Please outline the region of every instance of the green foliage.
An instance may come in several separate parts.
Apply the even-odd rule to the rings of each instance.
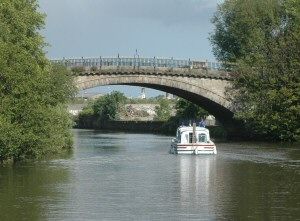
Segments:
[[[241,0],[227,0],[220,7],[213,20],[216,27],[215,31],[211,38],[214,48],[214,52],[218,59],[225,62],[237,62],[233,84],[230,93],[236,112],[235,117],[244,121],[248,129],[255,134],[259,134],[275,140],[294,140],[299,138],[300,134],[300,39],[300,2],[295,0],[271,0],[265,1],[255,0],[251,1]]]
[[[260,50],[265,43],[266,39],[273,39],[275,28],[280,25],[279,12],[278,10],[279,6],[279,0],[269,0],[265,1],[257,0],[227,0],[222,4],[220,6],[212,21],[215,26],[215,31],[211,37],[211,40],[214,46],[214,53],[219,60],[227,62],[234,62],[248,55],[256,57],[256,53]]]
[[[34,158],[40,158],[48,154],[58,153],[71,146],[71,136],[69,130],[71,123],[65,104],[74,93],[74,88],[72,82],[65,69],[60,66],[51,66],[45,56],[43,49],[45,45],[39,31],[43,27],[44,21],[44,16],[38,12],[38,6],[36,1],[20,0],[2,0],[0,4],[0,99],[0,161],[13,160],[13,161]]]
[[[122,93],[115,91],[110,94],[104,96],[97,99],[93,106],[94,112],[97,117],[102,121],[109,120],[113,120],[117,119],[118,110],[120,109],[121,105],[125,104],[126,98]]]
[[[115,91],[110,94],[105,95],[99,98],[95,101],[89,103],[83,110],[79,115],[79,120],[83,121],[86,119],[84,118],[94,117],[98,120],[103,121],[111,120],[115,120],[118,118],[118,114],[120,109],[125,103],[127,98],[125,97],[123,93],[117,92]]]
[[[79,114],[79,117],[93,116],[94,114],[94,110],[93,105],[94,107],[94,101],[89,101],[88,103],[82,110]]]
[[[176,106],[175,106],[177,111],[176,114],[177,117],[183,119],[197,119],[206,118],[209,114],[208,112],[203,109],[199,106],[184,99],[179,99],[176,104]]]
[[[48,91],[47,97],[48,95],[51,100],[51,104],[55,105],[59,103],[64,104],[69,103],[71,98],[74,99],[75,94],[77,90],[77,89],[74,83],[73,84],[74,79],[72,77],[71,73],[65,66],[58,64],[52,64],[51,67],[48,77],[47,81],[48,87]]]
[[[160,99],[159,101],[159,105],[155,107],[156,113],[156,117],[153,119],[156,120],[162,121],[166,121],[170,118],[171,114],[171,108],[169,100],[165,99]]]
[[[85,68],[82,66],[77,66],[79,67],[75,67],[71,68],[71,72],[75,74],[85,73],[83,72],[85,72]]]
[[[98,70],[98,67],[94,66],[90,68],[90,71],[95,72],[99,71]]]
[[[210,134],[211,137],[223,140],[227,140],[228,134],[226,128],[225,128],[222,126],[207,126],[208,130],[209,128]]]
[[[182,122],[182,121],[193,120],[198,120],[202,118],[206,118],[209,114],[208,112],[203,109],[199,106],[191,102],[181,98],[179,99],[178,99],[175,106],[176,110],[176,115],[172,117],[169,118],[163,126],[162,130],[166,133],[174,134],[177,128]]]

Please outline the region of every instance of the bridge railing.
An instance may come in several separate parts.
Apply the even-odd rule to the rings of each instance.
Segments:
[[[53,60],[50,62],[64,64],[65,66],[70,68],[79,67],[89,68],[96,67],[98,68],[111,66],[116,67],[133,67],[131,68],[139,67],[170,68],[188,68],[192,69],[195,68],[199,68],[215,70],[222,70],[227,69],[222,63],[218,62],[213,62],[189,60],[180,60],[171,58],[169,59],[155,58],[157,57],[151,58],[130,58],[124,57],[110,58],[101,57],[97,58],[92,58],[70,59]]]

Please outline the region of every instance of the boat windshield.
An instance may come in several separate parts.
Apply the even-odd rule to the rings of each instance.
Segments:
[[[200,133],[198,136],[198,141],[201,142],[207,142],[207,135],[203,133]]]

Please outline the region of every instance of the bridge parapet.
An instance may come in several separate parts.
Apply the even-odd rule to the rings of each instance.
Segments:
[[[112,74],[136,74],[159,75],[168,75],[197,77],[220,78],[230,80],[230,70],[229,66],[222,63],[216,62],[199,61],[191,60],[181,60],[170,58],[172,59],[152,58],[127,58],[123,57],[111,58],[104,58],[100,57],[98,58],[65,59],[57,60],[52,60],[53,63],[60,63],[64,65],[72,70],[73,74],[78,75],[97,74],[95,75]]]
[[[89,58],[71,59],[67,59],[63,58],[63,59],[52,60],[53,63],[61,63],[69,67],[97,67],[114,66],[137,67],[158,67],[181,68],[200,68],[214,70],[229,70],[230,68],[228,65],[220,62],[210,62],[206,61],[186,60],[172,59],[155,58],[157,57],[151,58],[129,58],[124,57],[110,58],[104,58],[101,57],[97,58]]]

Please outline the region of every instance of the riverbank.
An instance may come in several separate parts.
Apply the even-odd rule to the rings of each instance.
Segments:
[[[100,122],[95,119],[91,117],[85,120],[85,121],[75,125],[74,128],[81,129],[85,129],[106,130],[110,131],[127,132],[137,132],[150,133],[154,133],[159,134],[161,129],[164,122],[160,121],[112,121]]]
[[[122,132],[130,132],[145,133],[149,133],[167,135],[175,136],[177,127],[177,124],[172,127],[166,127],[166,121],[120,121],[122,120],[110,121],[100,122],[97,118],[90,116],[92,117],[88,117],[83,121],[77,121],[74,128],[81,129],[89,129],[102,130]],[[210,131],[211,137],[217,139],[227,139],[227,134],[225,130],[222,126],[209,126],[207,127]]]

